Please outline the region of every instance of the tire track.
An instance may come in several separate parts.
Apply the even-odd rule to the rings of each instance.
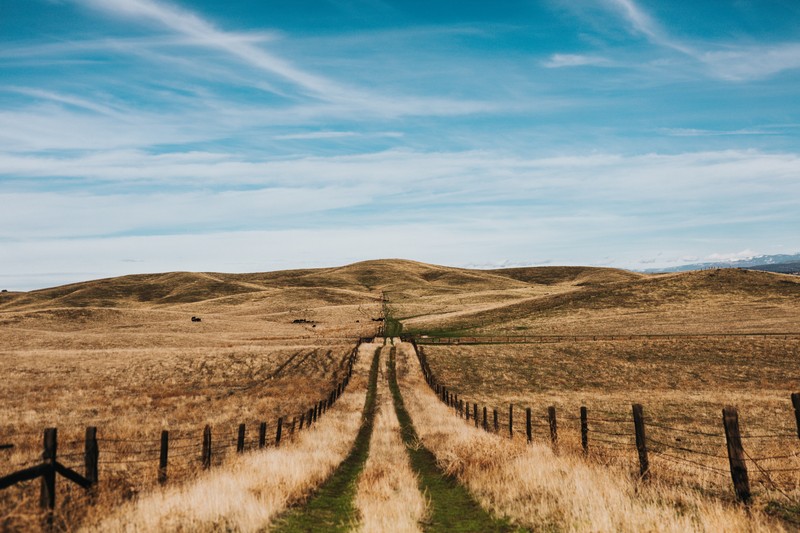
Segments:
[[[368,389],[363,412],[363,420],[351,452],[328,479],[319,488],[303,506],[292,510],[275,522],[271,530],[284,533],[309,532],[340,532],[349,531],[356,522],[356,511],[354,503],[356,488],[356,482],[366,462],[374,421],[376,398],[377,378],[381,353],[384,348],[377,348],[370,369]]]
[[[420,481],[420,487],[430,500],[430,511],[428,520],[423,525],[425,531],[434,532],[504,532],[520,530],[504,521],[494,518],[477,503],[463,486],[452,476],[445,475],[438,465],[434,454],[422,445],[418,438],[410,416],[405,407],[397,381],[395,359],[397,348],[391,347],[388,369],[389,384],[396,412],[401,428],[401,434],[411,460],[411,464]]]

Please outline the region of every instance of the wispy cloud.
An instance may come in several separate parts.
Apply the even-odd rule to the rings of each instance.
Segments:
[[[611,66],[612,62],[608,59],[600,56],[596,56],[575,54],[553,54],[550,58],[542,63],[543,67],[550,68],[577,67],[580,66]]]
[[[779,133],[775,131],[769,131],[762,129],[749,129],[727,130],[713,130],[686,128],[665,128],[660,130],[669,136],[682,137],[698,137],[721,136],[741,136],[764,135],[775,135]]]
[[[85,5],[117,15],[125,17],[143,19],[153,21],[194,40],[206,47],[222,50],[254,67],[279,76],[295,84],[311,94],[324,99],[345,97],[348,93],[347,89],[328,79],[305,71],[285,60],[269,53],[247,40],[243,40],[237,35],[232,35],[218,28],[198,15],[174,6],[149,0],[78,0]]]
[[[282,140],[309,140],[332,139],[348,138],[369,136],[370,137],[377,137],[398,138],[404,135],[400,132],[370,132],[370,133],[350,131],[316,131],[312,132],[308,132],[288,134],[278,135],[273,139]]]
[[[711,75],[723,79],[735,81],[758,79],[784,71],[800,68],[800,43],[794,42],[772,44],[742,45],[734,43],[688,43],[674,37],[648,14],[633,0],[603,0],[626,20],[636,32],[646,37],[650,42],[679,52],[705,65]]]

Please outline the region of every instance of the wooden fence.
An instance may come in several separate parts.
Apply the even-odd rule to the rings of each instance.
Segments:
[[[496,335],[474,336],[424,336],[403,337],[404,340],[412,340],[419,345],[429,344],[434,345],[504,344],[526,344],[572,342],[607,341],[652,340],[695,340],[725,338],[742,338],[792,340],[800,340],[800,333],[775,333],[767,332],[761,333],[755,332],[753,333],[687,334],[650,334],[616,335]]]
[[[598,415],[590,418],[587,406],[581,406],[579,416],[557,415],[555,406],[548,406],[545,420],[535,420],[531,407],[524,407],[524,436],[528,443],[532,442],[535,430],[543,432],[556,454],[559,450],[559,420],[579,423],[582,453],[588,456],[592,445],[625,453],[635,453],[641,479],[647,480],[651,473],[650,455],[681,466],[699,469],[716,476],[730,477],[736,498],[747,505],[751,499],[749,464],[755,469],[764,485],[789,497],[787,491],[797,487],[797,482],[782,486],[777,476],[794,475],[800,478],[800,408],[800,393],[792,393],[791,400],[797,429],[796,433],[782,432],[743,434],[740,429],[738,413],[736,407],[726,406],[722,410],[720,431],[703,431],[679,428],[648,419],[641,404],[632,404],[630,420],[616,413],[600,411]],[[408,339],[414,346],[426,381],[437,397],[457,415],[476,427],[514,438],[520,426],[515,424],[515,405],[508,405],[507,423],[500,425],[501,415],[498,409],[490,409],[460,397],[438,380],[431,370],[424,352],[412,339]],[[781,453],[764,455],[750,454],[742,441],[757,442],[766,440],[781,440],[787,443]]]
[[[23,468],[0,478],[0,490],[4,489],[25,481],[41,478],[40,505],[44,512],[43,524],[47,530],[52,528],[56,501],[56,478],[60,475],[90,492],[96,490],[100,472],[100,465],[152,464],[158,484],[165,485],[168,481],[169,458],[182,457],[195,458],[202,469],[210,469],[214,463],[213,459],[222,452],[235,447],[237,454],[273,445],[277,448],[285,438],[314,425],[343,394],[351,378],[359,346],[364,339],[360,339],[348,356],[344,378],[324,397],[291,419],[283,416],[278,418],[272,427],[273,436],[269,436],[268,422],[259,422],[257,442],[247,438],[247,424],[238,424],[234,442],[215,433],[211,425],[205,425],[198,436],[184,435],[174,436],[167,430],[162,430],[158,439],[125,439],[112,436],[98,436],[98,428],[93,426],[86,428],[83,452],[58,456],[58,428],[46,428],[43,432],[42,463]],[[60,458],[75,459],[79,457],[83,459],[83,475],[61,463]],[[127,459],[114,458],[121,453],[113,448],[119,444],[133,449],[125,452]],[[0,449],[14,449],[14,444],[2,444]],[[104,455],[110,455],[109,459],[100,459]]]

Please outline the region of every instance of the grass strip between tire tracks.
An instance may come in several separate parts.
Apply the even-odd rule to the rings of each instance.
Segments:
[[[428,520],[423,526],[426,531],[433,532],[492,532],[525,531],[493,517],[476,502],[462,485],[452,476],[448,476],[438,467],[435,455],[420,443],[409,414],[405,408],[397,381],[395,360],[396,348],[392,347],[390,354],[388,368],[389,385],[400,425],[402,438],[410,456],[412,467],[420,479],[420,488],[430,500],[430,511]]]
[[[354,501],[357,479],[363,469],[368,455],[370,438],[372,434],[376,403],[376,392],[380,355],[382,348],[377,348],[370,370],[368,388],[363,413],[363,421],[358,433],[352,450],[331,476],[319,488],[302,507],[289,510],[285,515],[275,521],[269,531],[290,533],[299,532],[342,532],[351,530],[356,521]]]

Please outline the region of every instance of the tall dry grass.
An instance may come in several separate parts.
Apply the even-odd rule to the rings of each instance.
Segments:
[[[519,440],[510,441],[467,425],[439,402],[424,381],[411,344],[400,344],[398,376],[406,404],[422,441],[436,456],[444,470],[457,476],[483,506],[522,525],[539,530],[584,531],[622,531],[725,532],[781,531],[782,527],[756,511],[748,512],[743,508],[660,483],[643,484],[623,470],[591,463],[574,456],[557,456],[548,448],[538,444],[528,445]]]
[[[382,360],[377,385],[377,408],[367,461],[358,481],[355,504],[360,516],[358,530],[367,533],[395,532],[400,533],[416,533],[421,531],[420,523],[425,517],[427,510],[427,503],[419,488],[419,483],[416,475],[412,469],[400,433],[400,427],[394,408],[388,385],[386,366],[388,362],[388,348],[381,355]]]
[[[350,450],[361,422],[370,365],[376,344],[363,344],[360,349],[351,384],[339,400],[312,429],[297,433],[294,441],[285,446],[250,453],[215,471],[199,476],[197,480],[182,486],[156,491],[122,507],[119,511],[84,528],[89,531],[242,531],[258,531],[268,527],[271,520],[290,505],[304,499],[333,472]]]

